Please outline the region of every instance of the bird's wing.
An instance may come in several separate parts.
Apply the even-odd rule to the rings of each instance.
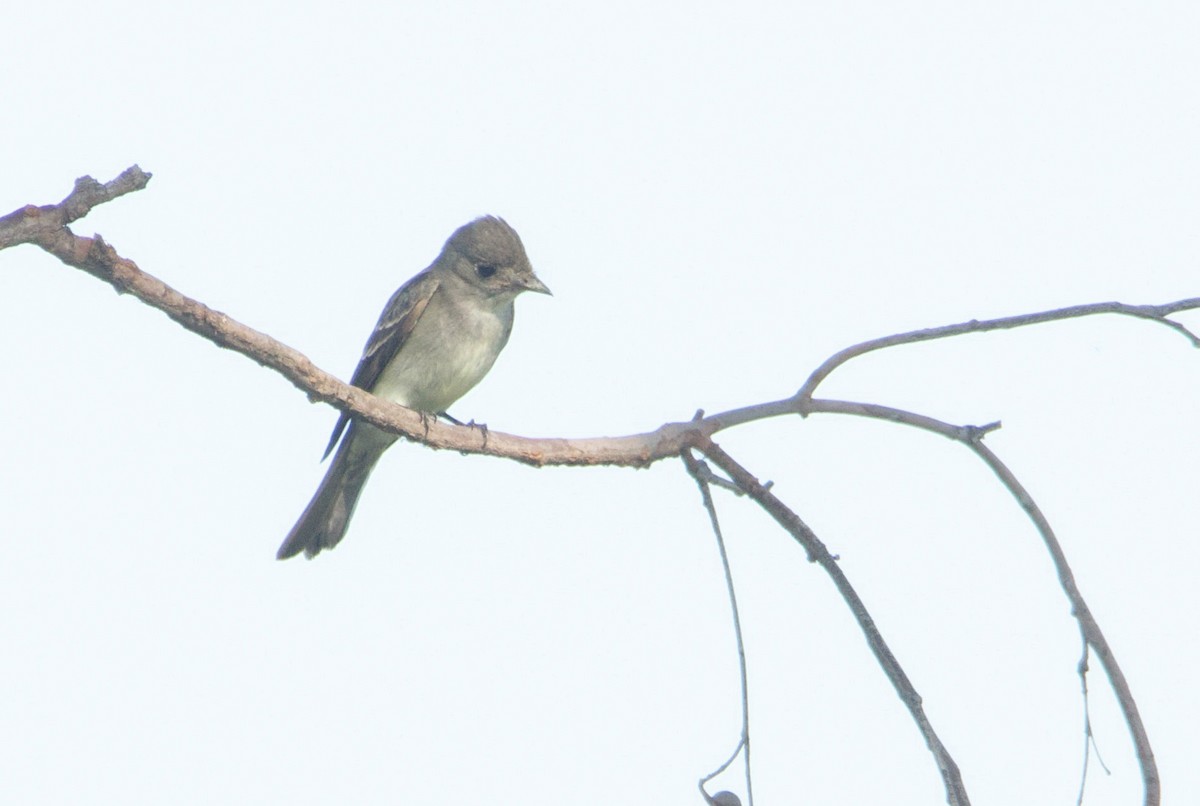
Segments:
[[[404,345],[441,282],[435,274],[427,271],[416,276],[397,291],[389,301],[367,343],[362,357],[350,381],[351,385],[370,391],[374,386],[386,366]],[[334,429],[323,457],[328,457],[342,435],[350,419],[348,413],[343,411]]]

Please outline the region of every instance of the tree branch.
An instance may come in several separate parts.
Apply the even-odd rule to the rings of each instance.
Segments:
[[[968,806],[969,799],[957,765],[937,735],[923,710],[922,700],[883,638],[861,599],[823,543],[799,516],[773,494],[742,466],[710,440],[706,439],[696,448],[724,471],[740,489],[757,503],[806,550],[809,560],[818,563],[832,579],[840,594],[846,602],[864,634],[871,650],[913,718],[933,755],[943,779],[950,806]]]
[[[744,753],[745,780],[748,806],[754,806],[752,774],[751,769],[751,747],[749,711],[749,692],[745,650],[735,586],[725,543],[709,484],[729,485],[736,494],[742,495],[741,489],[734,484],[713,474],[706,464],[696,459],[690,450],[685,450],[680,454],[687,470],[697,484],[717,542],[731,608],[740,679],[742,726],[740,739],[733,752],[725,762],[698,782],[700,790],[707,802],[716,803],[715,797],[709,795],[706,788],[708,783],[727,769],[740,753]]]
[[[880,405],[830,400],[813,400],[809,411],[850,414],[904,424],[930,431],[963,443],[988,465],[1026,513],[1040,534],[1052,560],[1062,588],[1069,601],[1085,642],[1094,649],[1106,671],[1131,734],[1142,773],[1145,806],[1157,806],[1161,799],[1161,786],[1155,759],[1146,730],[1127,680],[1099,625],[1078,588],[1062,547],[1043,512],[1012,472],[983,442],[984,435],[1000,427],[999,422],[981,426],[957,426],[918,414]],[[1082,677],[1086,671],[1085,663],[1079,670]],[[1087,729],[1090,735],[1090,720]]]
[[[95,207],[131,192],[144,189],[153,175],[134,165],[127,169],[111,182],[101,184],[88,175],[77,179],[71,193],[60,204],[37,207],[30,204],[0,219],[0,249],[23,243],[38,243],[40,238],[83,217]]]
[[[1144,724],[1128,683],[1119,664],[1100,627],[1078,588],[1062,547],[1044,514],[1012,472],[983,442],[980,437],[968,442],[969,447],[986,463],[1017,500],[1037,529],[1052,559],[1060,584],[1072,605],[1072,612],[1088,645],[1097,653],[1112,686],[1133,740],[1143,779],[1145,805],[1156,806],[1161,802],[1161,786],[1155,759]]]
[[[96,206],[146,186],[151,175],[134,166],[106,185],[87,177],[77,180],[73,191],[59,205],[26,206],[0,219],[0,249],[23,243],[38,245],[72,267],[81,269],[162,312],[182,326],[224,348],[235,350],[284,376],[314,402],[324,402],[351,413],[383,429],[435,448],[510,458],[531,465],[608,465],[644,467],[662,459],[675,457],[721,430],[759,419],[790,414],[806,415],[813,411],[810,398],[815,387],[836,368],[857,355],[885,347],[978,331],[1013,327],[1099,313],[1116,313],[1154,320],[1176,328],[1200,344],[1183,326],[1165,318],[1170,314],[1200,308],[1200,297],[1151,307],[1101,303],[982,322],[977,321],[875,339],[843,350],[826,361],[793,397],[740,408],[694,421],[667,423],[650,432],[623,436],[571,439],[522,437],[496,431],[435,421],[346,384],[316,366],[301,353],[181,293],[122,256],[98,235],[91,238],[75,235],[68,225]]]
[[[1182,324],[1168,318],[1172,314],[1200,308],[1200,298],[1191,298],[1160,305],[1131,305],[1114,301],[1079,305],[1047,311],[988,320],[972,320],[961,323],[907,332],[874,339],[845,348],[829,358],[811,374],[795,397],[802,399],[810,398],[818,385],[836,369],[854,358],[879,349],[973,333],[1015,328],[1061,320],[1101,314],[1115,314],[1150,320],[1171,328],[1188,338],[1194,347],[1200,348],[1200,338]]]
[[[1149,320],[1174,329],[1200,348],[1200,337],[1170,316],[1185,311],[1200,309],[1200,297],[1151,306],[1106,302],[989,320],[977,320],[877,338],[840,350],[817,368],[794,395],[684,422],[666,423],[653,431],[626,436],[577,439],[535,439],[436,421],[352,387],[318,368],[301,353],[184,295],[121,256],[98,235],[91,238],[76,235],[68,226],[99,205],[145,187],[152,176],[134,165],[108,184],[82,176],[62,203],[40,206],[28,205],[0,218],[0,249],[30,243],[159,310],[178,323],[223,348],[232,349],[277,372],[314,400],[328,403],[382,428],[433,447],[504,457],[534,465],[594,465],[645,466],[695,448],[730,475],[736,485],[766,509],[828,571],[857,618],[873,651],[917,722],[937,760],[952,804],[968,803],[959,772],[924,716],[921,702],[834,559],[802,520],[710,440],[713,435],[727,428],[770,417],[828,412],[870,417],[922,428],[968,445],[992,469],[1026,511],[1043,537],[1085,638],[1105,666],[1132,733],[1143,772],[1147,804],[1159,803],[1160,787],[1154,757],[1129,687],[1100,629],[1079,592],[1065,556],[1043,514],[1006,466],[982,442],[983,436],[1001,425],[957,426],[922,415],[875,404],[813,399],[814,390],[835,370],[852,359],[875,350],[977,332],[1007,329],[1098,314],[1113,314]]]

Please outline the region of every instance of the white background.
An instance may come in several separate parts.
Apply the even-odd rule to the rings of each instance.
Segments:
[[[467,219],[492,212],[514,224],[554,298],[521,298],[513,338],[491,375],[452,411],[519,435],[610,436],[791,394],[826,355],[857,341],[897,331],[1103,300],[1149,303],[1200,295],[1200,13],[1194,3],[787,3],[421,4],[215,2],[187,5],[67,2],[10,9],[1,59],[0,212],[60,200],[82,173],[107,181],[135,161],[155,176],[149,187],[78,222],[175,287],[289,344],[346,378],[384,301]],[[344,544],[313,562],[272,557],[325,470],[317,461],[335,417],[274,374],[185,332],[161,315],[29,246],[0,253],[0,801],[35,804],[700,804],[695,782],[731,752],[739,731],[736,661],[720,567],[697,491],[676,461],[645,470],[543,469],[399,444],[378,467]],[[825,416],[764,422],[721,435],[721,443],[793,505],[837,554],[911,677],[977,804],[1071,804],[1083,756],[1078,634],[1036,533],[984,467],[959,445],[903,427]],[[958,423],[1005,422],[988,440],[1046,509],[1139,700],[1170,803],[1200,802],[1196,749],[1197,470],[1200,356],[1179,334],[1143,321],[1103,317],[887,351],[839,370],[822,393],[904,407]],[[930,755],[829,582],[792,541],[746,502],[718,495],[742,602],[750,669],[756,802],[763,804],[936,804],[945,798]],[[1140,803],[1139,773],[1102,672],[1090,675],[1095,731],[1111,777],[1092,767],[1087,804]]]

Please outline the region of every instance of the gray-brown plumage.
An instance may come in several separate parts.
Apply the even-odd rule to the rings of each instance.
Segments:
[[[514,300],[522,291],[550,292],[535,275],[517,233],[500,218],[482,217],[456,230],[432,265],[402,286],[389,301],[369,339],[350,383],[412,409],[435,414],[443,412],[484,377],[505,345],[512,329]],[[279,560],[304,552],[309,558],[335,545],[343,538],[362,490],[377,460],[397,437],[341,413],[324,456],[337,447],[332,463],[315,495],[276,553]]]

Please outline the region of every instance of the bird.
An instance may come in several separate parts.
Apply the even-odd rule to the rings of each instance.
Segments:
[[[433,263],[401,286],[389,300],[365,346],[350,383],[383,398],[429,415],[445,414],[446,410],[485,376],[508,341],[513,326],[515,297],[526,291],[550,295],[550,289],[536,276],[517,232],[500,217],[483,216],[461,226],[449,238]],[[341,542],[373,467],[398,437],[342,411],[331,436],[322,459],[337,451],[316,493],[277,551],[277,560],[289,559],[303,552],[309,559]]]

